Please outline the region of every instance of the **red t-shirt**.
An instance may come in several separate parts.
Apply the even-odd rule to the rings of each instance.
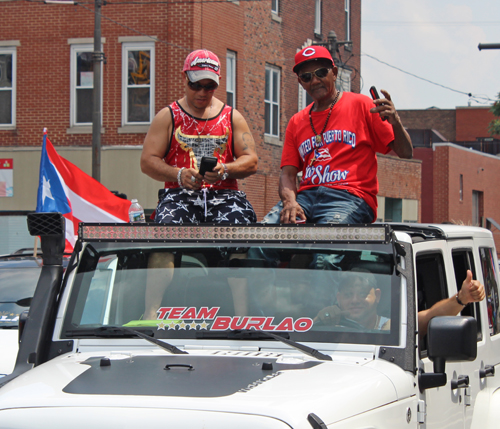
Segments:
[[[344,92],[332,110],[328,123],[321,137],[321,141],[318,145],[310,123],[309,114],[312,104],[292,117],[287,127],[281,162],[281,166],[294,166],[302,171],[302,179],[298,191],[321,186],[345,190],[364,199],[374,212],[375,220],[377,215],[377,195],[378,189],[376,152],[387,154],[392,149],[388,146],[394,139],[393,127],[386,121],[382,121],[379,114],[370,113],[369,110],[374,107],[373,101],[365,95]],[[314,128],[317,133],[321,133],[329,113],[329,109],[321,112],[311,112]]]

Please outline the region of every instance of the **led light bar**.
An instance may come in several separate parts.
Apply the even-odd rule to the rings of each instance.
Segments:
[[[353,242],[389,243],[390,238],[388,225],[366,226],[308,225],[237,225],[229,225],[223,226],[206,224],[202,226],[196,225],[183,226],[150,224],[89,224],[81,223],[79,227],[79,238],[84,241],[108,241],[119,242],[130,241],[155,242],[159,241],[170,242],[215,242],[219,241],[242,242]]]

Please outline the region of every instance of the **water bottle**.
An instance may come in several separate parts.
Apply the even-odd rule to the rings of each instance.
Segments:
[[[144,211],[143,207],[139,204],[137,199],[133,199],[132,198],[131,203],[129,210],[129,219],[130,223],[145,223],[145,218]]]

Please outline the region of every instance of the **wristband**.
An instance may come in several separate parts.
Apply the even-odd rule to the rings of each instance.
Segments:
[[[179,185],[180,188],[184,188],[183,184],[182,183],[181,175],[183,170],[185,169],[185,167],[181,167],[183,168],[180,168],[177,174],[177,181]]]
[[[456,298],[457,303],[464,307],[468,304],[461,303],[463,302],[459,299],[458,294],[457,292],[455,299]]]

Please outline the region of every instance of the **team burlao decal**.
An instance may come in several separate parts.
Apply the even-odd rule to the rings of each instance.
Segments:
[[[0,312],[0,324],[5,323],[11,323],[18,322],[19,320],[19,315],[11,312],[2,311],[4,312]]]
[[[158,330],[188,330],[192,329],[217,331],[232,330],[248,330],[250,329],[268,331],[303,332],[308,331],[313,326],[313,320],[305,317],[295,319],[291,317],[285,317],[279,321],[274,321],[275,317],[255,316],[217,316],[221,307],[202,307],[198,308],[194,307],[161,307],[157,312]]]

